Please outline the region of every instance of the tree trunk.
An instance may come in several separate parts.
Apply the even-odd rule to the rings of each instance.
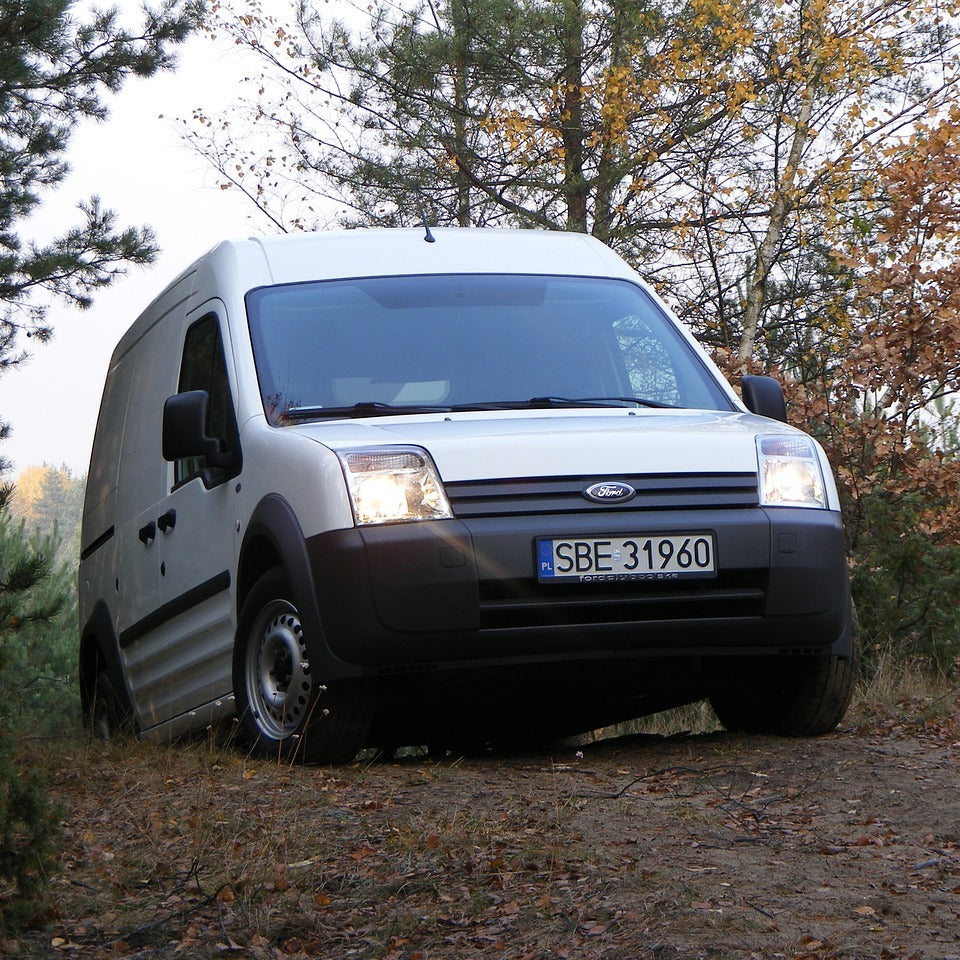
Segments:
[[[455,155],[453,161],[456,165],[454,180],[457,195],[456,202],[456,212],[458,225],[465,228],[471,225],[472,217],[470,184],[461,167],[467,151],[467,132],[466,119],[468,115],[469,84],[468,79],[470,39],[469,13],[466,6],[466,0],[451,0],[450,11],[453,34],[453,48],[452,67],[454,90],[454,109],[453,114]]]
[[[604,243],[610,240],[615,191],[620,179],[618,163],[623,148],[614,141],[608,121],[601,121],[601,140],[595,187],[593,234]],[[618,3],[612,3],[608,14],[610,55],[607,70],[612,71],[624,66],[629,57],[629,42],[634,32],[629,30],[626,22],[631,13]]]
[[[760,319],[765,303],[768,279],[776,260],[778,248],[785,224],[794,204],[797,178],[804,150],[810,138],[810,121],[821,71],[818,56],[805,87],[786,166],[776,187],[766,232],[760,247],[749,283],[743,326],[738,349],[738,359],[743,362],[752,357],[756,346]]]
[[[562,0],[562,33],[561,48],[564,60],[560,76],[562,109],[560,121],[561,134],[564,151],[564,179],[562,189],[567,211],[566,230],[587,232],[587,188],[584,172],[584,139],[582,98],[583,92],[583,47],[585,23],[582,0]]]

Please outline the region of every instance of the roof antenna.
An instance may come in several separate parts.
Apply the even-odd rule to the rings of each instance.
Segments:
[[[424,206],[421,202],[418,206],[426,236],[424,238],[425,242],[432,243],[436,242],[428,223],[426,213]]]

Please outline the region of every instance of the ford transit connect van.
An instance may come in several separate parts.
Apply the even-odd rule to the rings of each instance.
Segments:
[[[686,329],[618,256],[589,236],[569,233],[455,229],[351,231],[223,243],[186,270],[139,317],[117,346],[109,367],[89,470],[82,533],[79,666],[85,717],[105,735],[126,723],[145,737],[169,738],[233,716],[255,748],[311,761],[344,761],[365,745],[419,743],[458,747],[580,731],[707,696],[729,728],[811,735],[829,731],[841,720],[850,697],[856,654],[837,490],[823,452],[811,438],[787,424],[779,385],[765,378],[744,378],[742,401]]]

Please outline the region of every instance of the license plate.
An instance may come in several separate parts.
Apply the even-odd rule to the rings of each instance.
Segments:
[[[641,580],[652,581],[711,577],[716,575],[714,536],[710,533],[647,534],[624,537],[615,536],[580,538],[544,538],[537,541],[538,578],[542,581],[575,580],[586,582]]]

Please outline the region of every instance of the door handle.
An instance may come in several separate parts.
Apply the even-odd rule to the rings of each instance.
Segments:
[[[166,533],[174,528],[176,524],[176,509],[170,509],[158,518],[157,525],[162,533]]]
[[[138,530],[138,536],[141,542],[146,546],[156,538],[156,525],[152,520]]]

